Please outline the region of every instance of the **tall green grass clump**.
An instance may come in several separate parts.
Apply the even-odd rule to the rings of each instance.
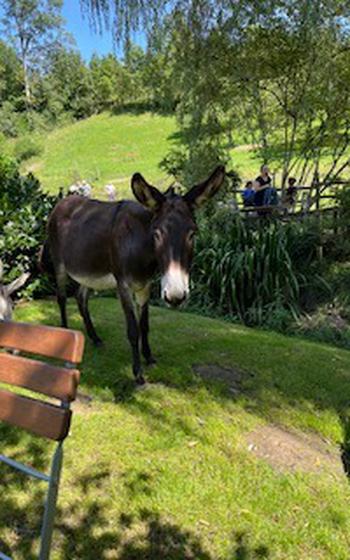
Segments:
[[[248,325],[266,325],[272,328],[282,329],[300,314],[302,301],[306,299],[311,280],[315,278],[314,264],[316,260],[317,234],[312,230],[308,230],[303,224],[287,223],[266,219],[254,224],[225,209],[220,209],[215,215],[201,224],[192,276],[193,280],[192,300],[195,307],[222,315],[229,315]]]

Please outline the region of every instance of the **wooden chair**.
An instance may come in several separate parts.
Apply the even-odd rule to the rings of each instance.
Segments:
[[[66,329],[14,322],[0,322],[0,382],[10,386],[21,387],[58,400],[58,404],[24,396],[14,392],[0,388],[0,420],[29,431],[39,436],[58,442],[52,459],[50,475],[48,475],[0,454],[0,461],[28,475],[49,483],[41,531],[39,560],[49,560],[54,520],[63,455],[63,442],[68,434],[72,415],[69,404],[75,400],[80,374],[75,365],[81,362],[84,348],[84,336],[79,332]],[[43,356],[61,360],[60,365],[51,365],[40,359],[25,357],[23,353]],[[11,560],[9,557],[0,552],[0,560]]]

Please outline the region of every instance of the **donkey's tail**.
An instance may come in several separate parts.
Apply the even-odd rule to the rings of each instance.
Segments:
[[[46,273],[49,275],[53,275],[54,273],[54,268],[51,256],[50,248],[48,239],[46,239],[44,243],[41,247],[39,251],[37,264],[38,262],[38,268],[41,273]]]

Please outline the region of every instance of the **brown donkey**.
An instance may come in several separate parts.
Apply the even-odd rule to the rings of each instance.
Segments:
[[[57,298],[60,309],[62,326],[67,327],[66,306],[66,282],[68,276],[78,283],[77,301],[88,335],[97,346],[101,344],[90,317],[88,306],[89,291],[117,288],[125,315],[128,335],[133,354],[133,371],[138,383],[144,383],[141,370],[139,342],[147,365],[154,362],[148,341],[149,320],[148,308],[151,280],[158,271],[161,275],[161,297],[170,305],[176,307],[187,299],[189,292],[189,274],[193,251],[193,239],[196,229],[194,210],[202,205],[218,191],[225,178],[225,168],[220,166],[202,183],[195,186],[183,196],[177,195],[171,188],[164,194],[150,184],[138,173],[133,176],[131,184],[134,195],[138,201],[103,202],[78,196],[69,196],[58,203],[51,214],[48,223],[48,236],[41,255],[43,269],[49,258],[53,264],[57,285]]]

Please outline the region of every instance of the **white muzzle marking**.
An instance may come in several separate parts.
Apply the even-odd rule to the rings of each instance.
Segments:
[[[189,273],[182,268],[180,263],[175,261],[171,261],[167,270],[161,280],[161,290],[162,298],[168,303],[177,305],[183,302],[188,297],[189,291]]]

